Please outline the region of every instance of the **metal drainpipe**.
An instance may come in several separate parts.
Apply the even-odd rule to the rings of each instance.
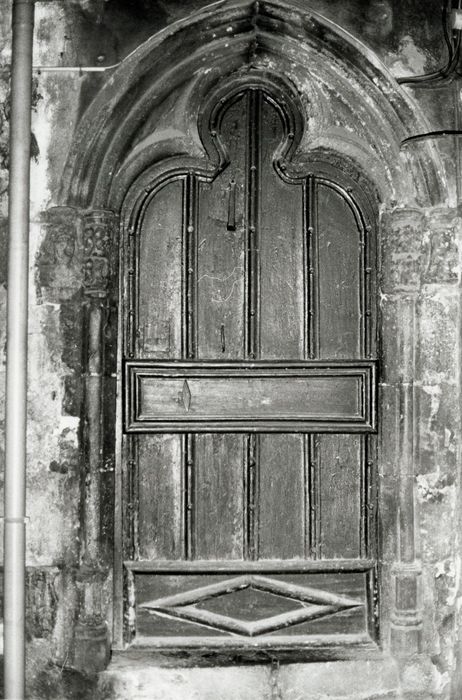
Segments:
[[[12,25],[12,62],[11,85],[9,203],[8,301],[7,308],[7,331],[5,471],[4,542],[4,631],[5,700],[23,700],[25,688],[25,495],[26,449],[27,332],[28,310],[28,267],[30,171],[32,60],[34,14],[34,0],[13,0]]]

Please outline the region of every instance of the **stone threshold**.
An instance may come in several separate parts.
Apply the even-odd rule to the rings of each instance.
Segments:
[[[391,657],[380,654],[371,658],[303,663],[273,663],[188,666],[168,662],[149,649],[129,649],[125,651],[114,652],[109,667],[99,675],[97,700],[375,700],[400,698],[398,670],[396,663]]]

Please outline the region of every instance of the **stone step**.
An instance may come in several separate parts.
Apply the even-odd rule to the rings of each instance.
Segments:
[[[287,664],[278,667],[273,665],[251,665],[188,667],[167,667],[157,665],[148,651],[133,653],[129,651],[115,653],[107,670],[100,674],[98,685],[98,700],[367,700],[398,699],[398,673],[395,663],[389,658],[383,657],[371,660],[339,661]]]

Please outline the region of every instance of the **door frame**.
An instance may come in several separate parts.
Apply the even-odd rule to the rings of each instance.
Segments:
[[[205,56],[217,66],[214,75],[201,75],[197,96],[216,78],[229,72],[229,66],[262,64],[263,53],[268,50],[282,73],[293,76],[296,83],[315,72],[323,82],[332,86],[353,110],[359,105],[372,126],[362,144],[331,132],[330,142],[345,158],[356,170],[366,173],[385,213],[381,221],[382,292],[393,301],[383,313],[384,358],[396,354],[396,361],[381,382],[380,403],[387,406],[387,423],[381,435],[383,481],[387,494],[383,558],[387,602],[381,619],[385,622],[384,643],[388,645],[389,633],[396,653],[420,649],[422,613],[419,609],[419,568],[415,550],[413,476],[416,437],[414,420],[415,392],[413,384],[415,361],[399,352],[406,337],[396,337],[397,319],[404,316],[414,328],[422,270],[392,272],[394,256],[401,254],[404,239],[407,251],[422,247],[421,223],[429,206],[444,205],[446,194],[438,149],[424,143],[419,151],[410,149],[405,161],[398,156],[402,139],[420,128],[425,132],[425,121],[417,108],[370,50],[326,18],[293,2],[271,0],[261,5],[237,0],[208,7],[152,37],[127,58],[100,91],[79,124],[64,173],[59,203],[76,208],[90,244],[83,246],[82,259],[92,264],[103,259],[114,262],[113,274],[107,276],[99,298],[105,298],[117,275],[117,238],[113,222],[119,212],[123,222],[133,190],[139,188],[161,160],[184,152],[188,144],[181,135],[164,135],[164,139],[131,152],[132,139],[146,121],[147,110],[157,109],[167,94],[201,70]],[[92,446],[103,439],[96,429],[102,415],[112,426],[116,388],[107,390],[105,404],[101,390],[95,401],[90,401],[87,388],[82,415],[86,435],[91,434]],[[108,552],[95,541],[93,548],[95,560],[102,562],[100,575],[82,568],[81,576],[86,586],[114,568],[114,578],[121,574]],[[101,494],[96,477],[95,488],[82,494],[83,522],[89,523],[96,508],[102,520]],[[95,217],[109,232],[104,245],[95,251]],[[313,82],[308,80],[315,108],[320,99]],[[95,339],[103,359],[104,349],[114,344]],[[243,28],[230,37],[226,30],[230,23]],[[122,644],[121,630],[115,627],[114,646]],[[91,474],[102,468],[84,457]],[[102,603],[102,618],[111,617],[107,604]],[[108,449],[120,460],[119,439],[116,446]],[[294,50],[288,62],[285,49],[287,41]],[[115,480],[115,498],[120,500],[120,484]],[[306,37],[298,35],[299,26],[307,26]],[[120,594],[115,593],[115,607],[121,605]],[[115,537],[121,535],[116,518]],[[318,146],[324,152],[325,141]],[[423,268],[423,254],[418,262]],[[113,597],[108,595],[110,609]]]

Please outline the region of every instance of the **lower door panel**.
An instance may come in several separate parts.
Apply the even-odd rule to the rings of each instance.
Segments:
[[[160,647],[192,645],[217,647],[238,642],[244,647],[308,644],[312,641],[342,639],[373,641],[371,618],[371,593],[373,589],[373,571],[349,571],[322,573],[278,573],[264,570],[241,573],[237,570],[230,573],[196,573],[175,571],[162,573],[146,571],[147,562],[142,567],[130,562],[128,572],[133,606],[134,632],[137,643]]]

